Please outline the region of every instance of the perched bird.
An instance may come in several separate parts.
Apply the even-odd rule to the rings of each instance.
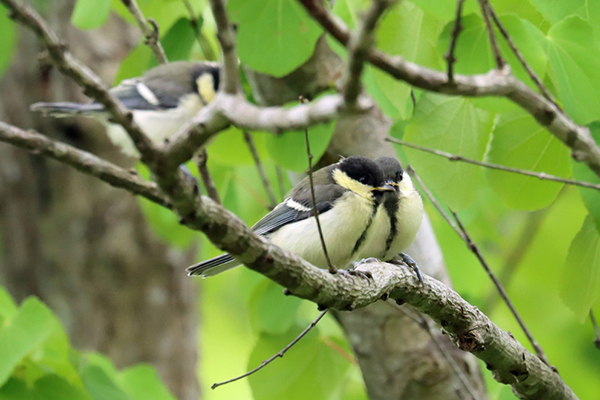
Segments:
[[[337,163],[321,169],[313,173],[314,189],[317,209],[328,253],[333,266],[342,268],[359,257],[365,244],[365,239],[370,230],[378,228],[372,225],[383,194],[387,192],[395,192],[391,185],[385,185],[381,169],[374,161],[363,157],[353,156],[343,159]],[[320,239],[314,215],[309,178],[307,176],[291,190],[286,199],[253,226],[253,231],[268,238],[271,242],[296,254],[319,268],[328,267]],[[231,255],[225,254],[215,258],[201,262],[188,268],[189,275],[211,276],[240,265]]]
[[[421,197],[414,187],[410,176],[405,172],[397,159],[390,157],[381,157],[375,161],[383,172],[385,184],[395,188],[395,192],[387,192],[383,195],[382,202],[378,209],[373,222],[379,229],[370,231],[360,256],[364,259],[375,258],[385,261],[402,261],[414,269],[421,280],[420,270],[412,258],[402,252],[412,243],[421,224],[423,216],[423,203]]]
[[[172,136],[203,107],[213,100],[218,89],[220,67],[217,63],[178,61],[160,65],[148,71],[141,77],[126,79],[109,92],[120,100],[126,108],[132,111],[134,120],[146,135],[156,143],[161,143]],[[77,115],[97,117],[104,122],[108,122],[108,115],[101,103],[51,102],[42,102],[31,105],[31,110],[41,112],[52,117],[64,117]],[[122,127],[116,124],[108,124],[107,133],[112,142],[128,155],[138,158],[138,153],[133,143]]]

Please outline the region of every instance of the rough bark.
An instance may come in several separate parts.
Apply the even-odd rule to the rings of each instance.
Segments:
[[[480,400],[487,398],[483,381],[476,359],[470,354],[459,351],[447,336],[441,334],[440,329],[434,329],[430,332],[415,320],[416,312],[401,310],[393,304],[379,302],[350,312],[336,312],[336,317],[342,326],[359,362],[369,396],[372,400],[403,399],[457,399],[470,398],[474,392]],[[343,68],[343,61],[330,50],[322,37],[317,44],[314,54],[302,67],[280,80],[257,73],[245,67],[255,98],[263,105],[279,105],[287,101],[297,100],[300,95],[311,98],[337,81]],[[375,106],[363,115],[342,115],[338,120],[332,140],[325,154],[319,162],[318,167],[337,161],[340,156],[359,155],[375,158],[382,156],[396,156],[389,142],[384,141],[390,127],[390,120]],[[407,252],[421,265],[427,266],[424,272],[449,284],[449,279],[440,249],[428,219],[426,217],[416,241]],[[469,381],[471,394],[465,387],[458,374]],[[453,367],[447,360],[450,356],[455,362]]]
[[[106,354],[120,367],[146,361],[156,366],[161,376],[178,399],[197,399],[199,390],[195,371],[197,354],[197,292],[195,284],[187,278],[181,268],[192,261],[193,249],[183,252],[170,249],[151,232],[135,198],[129,194],[106,185],[67,166],[4,144],[0,144],[0,225],[1,237],[0,280],[19,301],[29,295],[36,295],[49,304],[61,319],[77,349],[99,351]],[[21,127],[34,127],[49,136],[88,150],[120,165],[130,166],[132,161],[124,158],[108,143],[99,124],[86,120],[58,120],[42,119],[29,112],[29,105],[36,101],[85,100],[77,86],[54,71],[41,70],[35,61],[40,48],[37,39],[22,28],[18,52],[12,66],[0,82],[0,119]],[[104,28],[91,32],[77,31],[68,24],[74,2],[61,3],[47,8],[45,17],[67,43],[74,54],[110,83],[121,61],[139,40],[139,32],[117,18],[112,18]]]

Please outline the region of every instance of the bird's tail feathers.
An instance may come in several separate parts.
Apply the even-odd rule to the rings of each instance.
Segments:
[[[100,112],[104,112],[104,107],[102,104],[94,103],[61,102],[39,102],[30,106],[31,111],[41,112],[44,116],[61,117],[66,117],[76,115],[85,115],[96,114]]]
[[[187,268],[188,276],[200,276],[205,277],[212,276],[227,270],[231,269],[240,265],[240,263],[233,258],[230,254],[224,254],[211,259],[210,259],[191,266]]]

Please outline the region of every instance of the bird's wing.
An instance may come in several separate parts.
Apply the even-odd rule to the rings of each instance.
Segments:
[[[149,87],[139,78],[132,78],[124,81],[110,90],[110,92],[122,102],[127,109],[134,110],[160,110],[160,109],[176,107],[176,105],[164,104],[156,96],[153,89]]]
[[[296,192],[294,196],[286,199],[268,214],[255,224],[252,228],[255,233],[262,235],[272,232],[287,224],[303,220],[314,215],[312,198],[310,188],[305,188]],[[327,185],[316,185],[314,188],[315,193],[316,207],[319,214],[327,212],[338,198],[344,194],[347,190],[335,184],[329,184]]]

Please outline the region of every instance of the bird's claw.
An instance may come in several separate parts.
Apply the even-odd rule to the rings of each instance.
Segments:
[[[353,269],[348,270],[342,269],[338,269],[336,274],[339,274],[344,277],[349,278],[350,278],[353,282],[355,277],[358,277],[363,278],[368,280],[373,278],[373,277],[370,271],[365,271]]]
[[[409,255],[404,253],[400,253],[397,258],[395,258],[389,262],[393,264],[399,265],[403,264],[414,270],[420,283],[423,284],[424,282],[422,273],[418,265]]]
[[[376,262],[380,262],[380,260],[376,258],[372,257],[368,257],[370,258],[361,259],[360,261],[354,262],[352,263],[354,267],[355,268],[363,264],[368,263]]]

